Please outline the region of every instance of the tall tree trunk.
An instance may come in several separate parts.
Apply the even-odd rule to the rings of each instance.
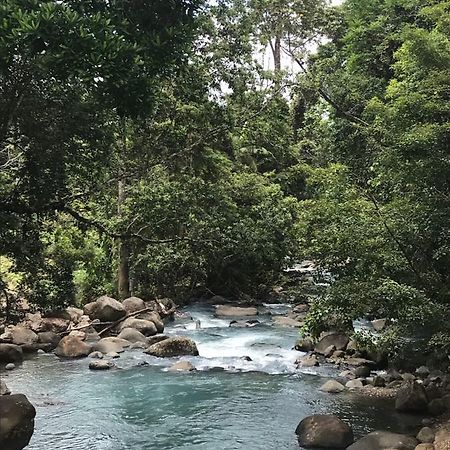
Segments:
[[[118,290],[119,298],[122,300],[131,296],[130,289],[130,272],[129,268],[130,250],[129,241],[125,238],[119,238],[118,241]],[[126,148],[126,122],[123,118],[122,127],[122,155],[120,155],[121,164],[120,173],[118,184],[118,195],[117,212],[119,219],[123,216],[123,207],[126,197],[126,186],[124,174],[124,159]]]
[[[281,38],[278,34],[275,38],[275,41],[273,46],[273,50],[274,62],[275,72],[277,72],[281,71]]]

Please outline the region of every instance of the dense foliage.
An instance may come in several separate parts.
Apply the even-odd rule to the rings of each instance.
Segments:
[[[317,260],[333,283],[315,302],[305,325],[308,332],[319,335],[331,318],[345,323],[359,317],[388,317],[393,324],[378,342],[401,354],[411,341],[430,350],[450,349],[450,330],[446,320],[450,298],[450,151],[450,2],[433,0],[348,0],[337,6],[310,0],[222,0],[212,3],[196,0],[128,2],[5,0],[0,8],[0,287],[9,299],[13,293],[43,307],[86,301],[99,294],[189,297],[207,293],[249,298],[266,294],[287,262],[302,258]],[[273,64],[268,71],[265,64],[268,54]],[[418,339],[402,341],[399,337],[413,335]]]

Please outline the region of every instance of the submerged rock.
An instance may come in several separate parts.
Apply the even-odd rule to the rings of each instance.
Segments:
[[[194,365],[191,362],[187,361],[180,361],[172,365],[168,370],[168,371],[173,372],[186,372],[195,371],[196,369]]]
[[[154,344],[148,347],[145,351],[145,353],[155,356],[160,357],[167,357],[180,356],[187,355],[198,356],[199,354],[197,347],[194,341],[188,338],[184,337],[171,337],[160,342]]]
[[[414,450],[418,442],[415,438],[405,435],[381,431],[375,431],[360,439],[352,445],[347,448],[347,450],[382,450],[386,449],[399,450]]]
[[[338,417],[333,415],[313,415],[302,420],[297,427],[295,432],[297,436],[300,446],[308,448],[337,449],[345,448],[353,443],[354,438],[353,433],[350,427]]]
[[[88,344],[77,337],[68,335],[64,337],[59,343],[55,350],[55,354],[60,357],[67,358],[79,358],[88,356],[92,352],[92,347]]]
[[[216,316],[235,317],[240,317],[253,316],[258,315],[258,310],[254,307],[239,307],[224,305],[217,305],[215,311]]]
[[[0,396],[0,448],[6,450],[20,450],[26,447],[30,440],[34,430],[34,420],[36,412],[33,406],[23,394],[15,394],[13,395],[6,395]]]
[[[89,369],[92,370],[108,370],[114,367],[114,363],[112,361],[106,360],[96,360],[89,363]]]

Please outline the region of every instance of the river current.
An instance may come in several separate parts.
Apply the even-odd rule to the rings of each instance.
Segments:
[[[190,373],[167,372],[167,368],[180,358],[160,359],[145,354],[140,350],[125,351],[115,362],[118,368],[105,372],[93,372],[88,369],[89,359],[62,361],[52,354],[40,355],[27,360],[15,370],[2,375],[12,392],[26,394],[37,410],[35,432],[27,449],[32,450],[167,450],[171,449],[208,450],[299,450],[294,432],[299,420],[313,413],[333,413],[350,423],[357,436],[378,429],[407,432],[415,425],[396,413],[389,401],[363,397],[354,391],[335,395],[322,393],[317,389],[329,378],[336,375],[335,369],[324,367],[296,370],[293,362],[302,354],[292,349],[299,330],[272,326],[271,317],[288,311],[288,306],[267,304],[264,310],[271,312],[257,317],[263,323],[249,329],[229,327],[230,320],[215,318],[211,306],[191,306],[184,311],[193,319],[179,319],[166,327],[165,334],[190,336],[197,343],[200,356],[181,358],[190,360],[198,370]]]

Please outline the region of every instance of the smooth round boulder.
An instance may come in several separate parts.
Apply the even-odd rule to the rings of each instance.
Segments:
[[[141,299],[137,297],[130,297],[124,300],[123,300],[122,304],[128,314],[136,312],[145,309],[146,307],[144,300]]]
[[[433,443],[435,438],[435,433],[431,428],[427,427],[423,427],[419,432],[416,437],[419,442],[422,443]]]
[[[152,336],[157,334],[157,329],[154,322],[148,320],[133,318],[135,317],[130,317],[123,321],[119,326],[119,332],[127,328],[132,328],[137,330],[145,336]]]
[[[112,361],[106,360],[94,360],[96,361],[91,361],[89,364],[89,369],[99,371],[104,370],[108,370],[114,367],[114,363]]]
[[[0,448],[7,450],[21,450],[27,446],[31,438],[34,431],[34,419],[36,414],[36,410],[28,400],[26,396],[22,394],[15,394],[13,395],[6,395],[0,396]]]
[[[89,315],[90,319],[97,319],[103,322],[112,322],[116,321],[120,319],[126,315],[126,311],[123,305],[118,301],[110,297],[106,296],[102,296],[96,300],[95,305]]]
[[[359,389],[364,387],[363,382],[359,379],[352,379],[354,380],[350,380],[346,383],[345,387],[349,389]]]
[[[335,380],[329,380],[320,387],[319,390],[329,393],[339,393],[345,390],[345,388],[342,384]]]
[[[13,344],[20,345],[28,344],[29,345],[34,344],[38,342],[38,335],[32,330],[20,325],[15,325],[10,331]]]
[[[13,344],[1,343],[0,346],[0,363],[10,363],[21,362],[23,359],[23,351],[21,347],[17,345]]]
[[[300,446],[308,448],[337,449],[345,448],[354,442],[354,438],[352,429],[338,417],[333,415],[312,415],[302,420],[295,430]]]
[[[139,331],[133,328],[124,328],[117,337],[120,339],[123,339],[128,341],[132,343],[139,342],[146,342],[146,337]]]
[[[418,442],[416,439],[410,436],[394,433],[382,431],[375,431],[363,437],[347,448],[347,450],[382,450],[386,449],[405,450],[414,450]]]
[[[89,358],[94,359],[103,359],[104,356],[102,352],[96,351],[92,351],[88,356]]]
[[[187,361],[183,360],[176,363],[171,366],[168,370],[168,371],[173,372],[188,372],[195,371],[196,369],[194,365],[189,361]]]
[[[80,358],[88,356],[92,351],[92,347],[88,344],[77,337],[68,335],[61,339],[61,340],[56,348],[54,353],[59,357],[66,358]]]
[[[141,314],[140,314],[135,318],[147,320],[153,322],[156,328],[157,332],[158,333],[162,333],[164,330],[164,323],[161,318],[159,314],[156,312],[149,312]]]
[[[124,349],[130,346],[130,342],[126,340],[115,337],[106,337],[108,338],[103,338],[99,341],[94,343],[92,346],[93,351],[98,351],[104,354],[111,353],[111,352],[120,353],[124,351]]]
[[[198,356],[199,354],[197,347],[194,341],[186,337],[171,337],[164,340],[154,344],[148,347],[145,351],[145,353],[158,357],[170,357],[188,355],[194,356]]]
[[[37,334],[38,338],[38,342],[44,344],[50,344],[55,348],[58,344],[61,339],[61,336],[51,331],[47,331],[49,332],[41,332]]]
[[[294,348],[298,351],[304,352],[308,352],[313,351],[314,347],[314,342],[312,338],[310,337],[304,337],[297,341]]]
[[[5,369],[9,371],[14,370],[16,367],[17,366],[13,363],[8,363],[7,365],[6,363]]]
[[[356,379],[357,378],[366,378],[370,376],[371,372],[371,368],[365,365],[361,365],[361,366],[356,367],[354,371]]]

